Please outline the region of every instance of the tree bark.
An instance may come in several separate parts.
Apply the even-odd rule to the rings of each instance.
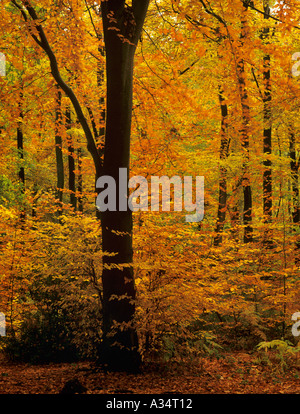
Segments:
[[[64,168],[62,148],[62,141],[61,132],[62,124],[61,101],[61,92],[57,86],[56,104],[55,113],[55,143],[56,165],[57,178],[56,193],[56,198],[58,201],[58,215],[62,214],[63,188],[64,190]]]
[[[70,195],[70,202],[75,212],[77,208],[76,187],[75,164],[74,151],[74,147],[73,140],[71,135],[67,134],[68,157],[69,182],[69,186],[68,184]],[[66,129],[68,132],[71,128],[71,112],[70,108],[67,108],[66,113]]]
[[[263,115],[264,124],[263,137],[264,168],[263,177],[263,220],[267,227],[272,222],[272,164],[269,157],[272,152],[272,134],[271,111],[271,102],[272,98],[271,89],[270,54],[265,54],[263,61],[263,83],[264,87],[263,94],[263,106],[264,104]],[[271,235],[271,228],[266,227],[264,231],[264,244],[269,246],[272,244]],[[262,38],[267,44],[268,42],[270,29],[267,27],[263,29]],[[265,11],[264,18],[268,19],[270,15],[270,9],[268,5],[264,7]]]
[[[295,136],[294,132],[290,129],[289,136],[289,142],[290,164],[291,175],[292,187],[292,220],[294,225],[294,229],[296,233],[295,252],[295,264],[298,265],[300,264],[300,240],[299,233],[300,215],[299,192],[299,159],[297,159],[296,155]]]
[[[105,139],[105,119],[106,115],[105,102],[105,98],[102,94],[99,99],[100,117],[100,124],[99,135],[100,143],[103,143]],[[104,71],[100,62],[98,62],[97,73],[97,84],[99,89],[101,88],[104,82]],[[105,51],[103,47],[101,46],[100,45],[98,49],[99,51],[104,58],[105,55]]]
[[[219,246],[222,242],[222,235],[224,227],[226,215],[227,201],[227,169],[222,164],[220,167],[219,190],[219,195],[218,210],[217,214],[216,235],[214,238],[214,246]],[[227,129],[228,127],[228,108],[224,98],[222,89],[219,86],[219,98],[221,113],[221,135],[220,154],[220,158],[221,162],[227,159],[229,154],[229,146],[230,140],[228,137]]]
[[[36,181],[33,185],[32,196],[33,197],[32,204],[32,217],[35,218],[37,217],[37,202],[39,197],[38,196],[38,187]]]
[[[132,93],[134,56],[137,44],[140,36],[150,0],[133,0],[131,8],[122,0],[108,0],[101,2],[106,56],[107,95],[106,100],[106,122],[103,175],[108,175],[114,178],[116,183],[117,205],[117,211],[106,211],[101,213],[101,219],[103,251],[113,255],[104,255],[102,280],[103,288],[103,325],[104,335],[101,350],[101,357],[111,369],[117,369],[134,370],[138,368],[140,360],[136,330],[132,324],[135,312],[135,299],[136,295],[132,262],[133,258],[132,241],[132,213],[127,204],[122,212],[119,206],[122,196],[128,197],[128,192],[119,196],[119,168],[126,168],[129,173],[131,121],[132,115]]]
[[[83,187],[82,166],[82,160],[81,149],[79,146],[77,150],[78,174],[78,180],[77,184],[78,196],[78,210],[79,212],[83,212],[83,199],[82,195]]]
[[[23,94],[21,91],[20,95],[19,110],[19,115],[20,121],[18,122],[17,131],[17,142],[18,156],[20,161],[20,165],[18,173],[19,180],[21,193],[23,197],[25,194],[25,171],[23,163],[24,157],[24,144],[23,127],[23,123],[24,115],[22,109],[22,104]],[[24,223],[26,219],[26,212],[24,206],[24,200],[21,201],[22,205],[20,209],[20,223]]]
[[[243,180],[242,180],[244,204],[243,213],[244,237],[244,243],[252,242],[253,238],[252,217],[252,192],[250,182],[249,165],[249,139],[250,111],[248,95],[246,84],[246,77],[244,60],[243,56],[239,58],[237,65],[237,69],[238,85],[241,105],[242,113],[242,119],[241,142],[242,148],[244,151],[245,160],[243,163]],[[248,36],[247,6],[243,5],[241,24],[240,48],[239,53],[241,55],[244,43]]]

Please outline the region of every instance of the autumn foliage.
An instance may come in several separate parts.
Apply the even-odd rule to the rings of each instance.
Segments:
[[[255,2],[229,1],[162,0],[151,1],[142,33],[135,52],[131,137],[130,176],[205,176],[205,217],[201,223],[185,223],[185,212],[133,212],[133,269],[136,291],[134,319],[130,323],[137,332],[140,356],[145,363],[167,361],[199,363],[200,359],[236,350],[275,349],[287,356],[285,345],[298,352],[297,339],[291,333],[291,316],[300,310],[299,149],[300,124],[299,119],[300,89],[299,78],[292,75],[292,55],[300,50],[299,7],[295,2]],[[0,347],[11,357],[35,362],[98,359],[103,337],[103,258],[101,221],[95,206],[95,163],[87,146],[86,133],[70,98],[51,75],[47,55],[34,39],[39,36],[36,27],[29,18],[24,19],[26,1],[2,1],[0,7],[1,51],[6,57],[6,77],[0,77],[0,311],[6,315],[7,336],[0,339]],[[105,48],[100,7],[95,1],[54,1],[32,1],[57,60],[61,75],[75,94],[94,138],[100,165],[103,160],[106,108]],[[132,19],[130,4],[123,19]]]

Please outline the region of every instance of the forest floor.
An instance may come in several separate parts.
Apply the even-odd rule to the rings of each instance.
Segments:
[[[257,360],[257,356],[250,354],[239,352],[226,354],[221,358],[202,358],[198,367],[179,365],[171,367],[167,365],[158,369],[144,369],[140,374],[112,373],[106,373],[91,362],[67,363],[54,363],[43,365],[33,365],[25,363],[13,363],[0,356],[0,394],[60,394],[67,381],[77,379],[86,389],[85,394],[165,394],[169,393],[192,394],[300,394],[300,367],[296,365],[290,367],[283,372],[278,365],[270,365]]]

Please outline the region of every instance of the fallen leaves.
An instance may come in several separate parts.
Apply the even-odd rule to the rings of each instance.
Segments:
[[[93,363],[86,361],[75,363],[66,363],[42,365],[31,365],[23,363],[10,363],[2,357],[0,361],[0,394],[59,394],[69,383],[77,385],[71,389],[80,390],[80,393],[93,394],[229,394],[299,394],[300,386],[298,379],[298,370],[294,368],[283,374],[274,374],[269,367],[253,364],[254,356],[246,353],[230,353],[221,358],[206,358],[200,370],[191,367],[182,367],[161,366],[160,370],[145,369],[139,374],[115,373],[106,373]]]

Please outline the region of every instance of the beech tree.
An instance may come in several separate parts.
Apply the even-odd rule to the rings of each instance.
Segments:
[[[132,111],[132,98],[133,66],[135,50],[140,36],[150,0],[133,0],[131,7],[127,5],[124,0],[109,0],[101,2],[106,53],[107,98],[106,109],[106,125],[103,174],[113,177],[116,183],[117,207],[119,203],[119,185],[119,168],[125,168],[129,171],[130,149],[130,138]],[[130,326],[134,313],[135,289],[132,262],[133,253],[132,246],[132,212],[126,205],[124,211],[103,211],[101,217],[103,251],[108,253],[104,258],[104,267],[102,276],[103,290],[103,302],[104,338],[102,350],[105,359],[111,367],[125,366],[127,369],[139,366],[138,345],[137,336],[134,328]],[[114,326],[114,334],[109,331]],[[122,344],[122,348],[116,344]],[[127,326],[122,326],[125,322]]]
[[[55,149],[56,159],[57,181],[57,191],[56,198],[58,199],[59,205],[58,213],[61,214],[62,212],[63,190],[64,190],[64,166],[63,162],[62,141],[61,132],[62,124],[61,101],[61,92],[58,88],[56,98],[55,121]]]
[[[20,121],[18,122],[17,133],[17,145],[18,153],[20,161],[20,165],[18,173],[21,188],[21,192],[24,196],[25,192],[25,171],[24,166],[22,163],[24,159],[24,139],[22,122],[24,118],[22,107],[22,105],[23,95],[21,91],[20,95],[20,99],[18,107],[19,107],[19,115]],[[24,207],[20,207],[20,222],[24,222],[26,215]]]
[[[263,103],[264,107],[263,112],[264,123],[263,136],[263,151],[266,156],[270,156],[272,152],[272,133],[271,104],[272,96],[270,62],[270,53],[265,53],[263,60]],[[272,164],[270,159],[265,159],[263,163],[265,168],[263,174],[263,203],[264,221],[267,225],[272,223]],[[265,27],[261,36],[267,45],[270,37],[270,27]],[[269,229],[265,231],[264,240],[266,244],[271,244],[270,236],[272,236]],[[270,8],[268,3],[264,7],[265,14],[264,15],[264,19],[269,19],[270,15]]]
[[[68,151],[68,159],[69,181],[69,186],[68,188],[70,192],[70,203],[76,212],[77,207],[76,188],[75,189],[76,182],[75,167],[75,163],[74,146],[73,139],[71,135],[67,135]],[[68,132],[71,128],[72,123],[71,114],[70,108],[67,108],[65,115],[66,121],[66,129]]]
[[[101,152],[96,143],[96,138],[85,115],[84,110],[73,88],[64,80],[54,51],[49,41],[38,14],[38,9],[28,0],[12,0],[12,4],[21,12],[28,31],[38,46],[42,48],[48,57],[52,75],[57,84],[70,100],[86,137],[88,149],[94,162],[96,180],[103,175],[109,175],[115,179],[117,186],[117,194],[119,187],[119,168],[129,168],[131,119],[132,113],[132,94],[134,55],[139,40],[149,4],[149,0],[133,0],[131,6],[127,5],[124,0],[106,0],[101,2],[106,58],[107,93],[104,162],[102,162]],[[132,214],[127,205],[124,211],[107,211],[101,213],[102,241],[102,247],[104,252],[102,282],[103,286],[103,339],[100,351],[100,360],[111,369],[128,370],[136,369],[140,362],[137,335],[132,324],[135,311],[135,289],[132,262]]]
[[[222,235],[224,227],[225,221],[226,212],[227,204],[227,171],[225,167],[221,165],[220,169],[219,188],[218,210],[217,212],[216,235],[214,238],[214,246],[219,246],[222,242]],[[221,114],[221,131],[220,156],[220,160],[228,159],[230,140],[228,137],[228,119],[228,108],[224,98],[223,91],[221,87],[219,89],[219,98]]]

